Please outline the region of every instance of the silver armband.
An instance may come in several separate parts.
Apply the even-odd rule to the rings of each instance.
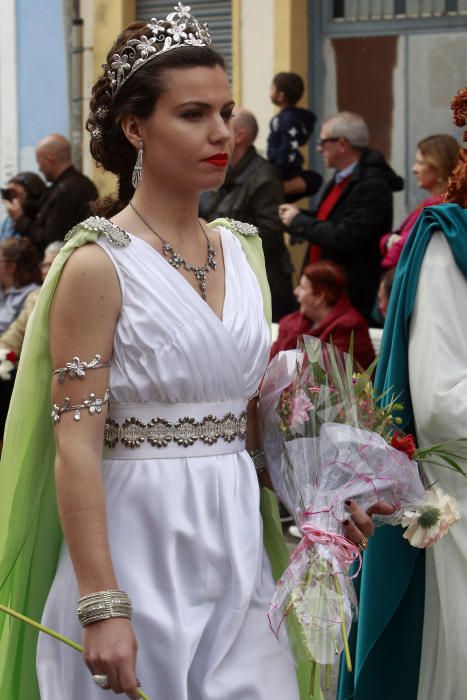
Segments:
[[[90,394],[89,398],[84,400],[83,403],[72,405],[69,397],[65,397],[63,404],[60,406],[53,404],[53,408],[51,414],[52,419],[55,425],[59,424],[62,413],[74,411],[74,421],[80,421],[81,417],[81,410],[87,410],[88,414],[91,415],[100,414],[104,405],[109,402],[110,396],[110,389],[106,389],[104,396],[102,398],[98,397],[93,393]]]
[[[52,375],[58,375],[58,382],[63,383],[66,375],[68,374],[70,379],[80,378],[84,378],[87,370],[106,368],[110,366],[110,363],[102,361],[101,355],[96,354],[90,362],[80,361],[79,357],[74,357],[71,362],[66,363],[65,367],[55,369],[52,371]]]
[[[132,613],[132,604],[130,599],[124,591],[116,590],[107,590],[85,595],[80,598],[78,603],[77,612],[78,618],[82,626],[85,627],[96,622],[112,618],[121,617],[131,619]]]

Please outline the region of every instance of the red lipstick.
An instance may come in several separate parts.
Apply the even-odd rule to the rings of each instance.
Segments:
[[[216,166],[217,167],[222,168],[226,166],[228,162],[228,155],[225,153],[218,153],[208,158],[204,159],[204,161]]]

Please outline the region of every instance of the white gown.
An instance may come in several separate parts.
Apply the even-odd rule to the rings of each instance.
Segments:
[[[435,234],[430,242],[423,262],[418,284],[415,308],[411,324],[409,348],[409,364],[410,384],[417,434],[421,447],[467,435],[467,282],[455,263],[449,246],[443,234]],[[426,551],[426,586],[424,624],[418,700],[464,700],[467,696],[467,607],[465,603],[467,584],[467,480],[453,472],[426,464],[425,470],[431,482],[437,481],[440,487],[457,498],[461,518],[440,541]],[[467,471],[467,463],[461,465]]]
[[[268,626],[267,611],[273,588],[270,566],[263,548],[258,485],[254,467],[245,449],[222,455],[223,444],[186,449],[187,456],[171,456],[161,448],[147,448],[143,459],[136,447],[128,457],[112,458],[111,448],[104,452],[103,471],[111,552],[120,588],[129,593],[134,607],[133,622],[138,642],[137,675],[150,700],[299,700],[294,666],[279,645]],[[145,242],[132,235],[129,246],[118,249],[101,236],[97,242],[112,258],[120,281],[123,303],[116,331],[110,374],[111,399],[110,416],[116,405],[127,416],[158,402],[176,410],[199,406],[198,416],[208,415],[214,405],[224,414],[229,407],[243,405],[256,390],[268,360],[270,336],[264,317],[260,289],[237,238],[227,229],[221,229],[226,276],[222,322],[176,269]],[[103,700],[103,691],[95,686],[79,653],[41,634],[38,647],[37,669],[42,700]],[[65,545],[44,612],[43,623],[80,642],[83,634],[75,613],[79,593],[68,551]]]

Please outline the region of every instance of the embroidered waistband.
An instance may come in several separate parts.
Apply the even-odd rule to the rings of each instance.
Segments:
[[[243,450],[245,445],[247,423],[246,400],[197,404],[165,404],[161,403],[131,404],[119,404],[111,403],[104,433],[104,459],[127,459],[131,458],[144,459],[197,456],[232,453]]]

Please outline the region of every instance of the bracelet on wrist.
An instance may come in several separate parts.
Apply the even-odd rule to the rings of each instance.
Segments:
[[[78,618],[82,626],[85,627],[96,622],[112,618],[121,617],[131,619],[132,613],[132,604],[130,599],[124,591],[116,590],[107,590],[85,595],[80,598],[78,603],[77,612]]]
[[[249,450],[249,454],[252,460],[256,470],[257,474],[261,474],[267,470],[267,466],[265,457],[265,453],[263,449],[252,449],[254,450]]]

